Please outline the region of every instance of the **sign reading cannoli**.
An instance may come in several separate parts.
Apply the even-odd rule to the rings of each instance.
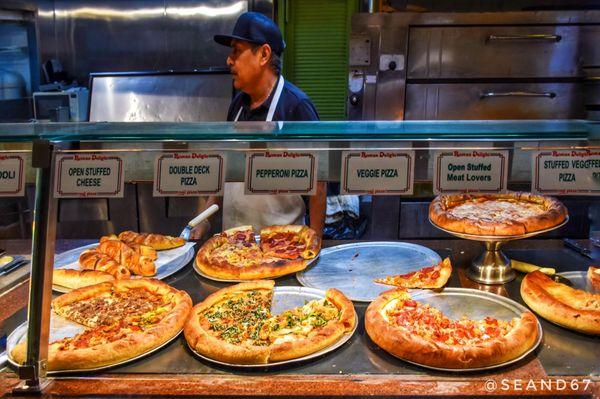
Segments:
[[[24,195],[25,177],[25,173],[24,169],[25,163],[25,154],[13,153],[6,153],[4,154],[0,153],[0,197],[15,197]]]
[[[501,193],[507,189],[507,179],[508,151],[496,150],[452,150],[450,151],[436,151],[434,155],[433,176],[433,188],[435,194],[440,194],[464,192]]]
[[[566,149],[564,150],[547,150],[534,152],[532,156],[532,192],[543,194],[562,195],[600,195],[600,150],[576,150]]]
[[[107,155],[100,153],[83,153],[81,154],[62,154],[56,156],[54,187],[54,195],[58,198],[94,198],[123,197],[124,181],[123,165],[125,160],[120,156],[111,154]]]
[[[415,156],[414,151],[342,151],[341,184],[340,190],[341,194],[400,195],[409,195],[413,193],[414,160]]]
[[[225,168],[225,155],[221,153],[189,152],[175,152],[158,155],[155,160],[153,196],[188,196],[211,195],[222,195],[223,191]]]
[[[293,194],[314,195],[316,190],[317,176],[317,155],[311,152],[299,151],[262,151],[246,153],[245,194]]]

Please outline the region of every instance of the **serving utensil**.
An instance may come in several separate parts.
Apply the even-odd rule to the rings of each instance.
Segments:
[[[215,213],[219,210],[219,205],[213,204],[202,212],[188,223],[179,236],[187,241],[190,239],[191,231],[199,224]]]

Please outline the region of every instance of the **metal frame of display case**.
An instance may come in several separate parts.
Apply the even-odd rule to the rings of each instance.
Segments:
[[[27,363],[19,368],[19,377],[24,381],[14,389],[14,393],[40,393],[46,385],[46,363],[48,350],[50,306],[51,300],[51,273],[53,266],[57,212],[52,190],[54,157],[62,143],[101,142],[201,141],[230,143],[249,142],[344,142],[325,149],[340,150],[345,148],[345,142],[366,142],[374,141],[378,143],[416,141],[432,142],[457,140],[479,142],[501,141],[550,142],[565,140],[588,143],[582,148],[595,148],[594,141],[600,137],[600,124],[586,121],[485,121],[461,122],[404,122],[266,123],[217,123],[197,124],[123,123],[109,124],[101,123],[22,125],[0,125],[0,141],[33,141],[32,164],[36,171],[34,226],[32,240],[32,264],[29,295],[28,315],[29,331],[27,342]]]

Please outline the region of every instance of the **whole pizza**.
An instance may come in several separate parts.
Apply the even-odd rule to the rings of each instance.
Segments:
[[[227,280],[249,280],[265,278],[274,278],[302,270],[308,265],[309,261],[317,256],[320,250],[321,242],[315,231],[306,226],[296,225],[269,226],[260,231],[260,242],[256,243],[255,234],[251,226],[244,226],[227,230],[207,240],[197,253],[195,261],[197,268],[207,276]]]
[[[546,275],[537,270],[526,275],[521,284],[520,292],[525,303],[540,316],[552,322],[573,330],[589,334],[600,334],[600,295],[573,288],[561,283],[556,282]],[[593,286],[592,274],[594,268],[590,268],[588,275]]]
[[[54,313],[83,326],[84,330],[77,335],[50,342],[48,350],[48,370],[79,370],[96,368],[110,365],[130,359],[154,349],[177,335],[182,329],[192,307],[192,301],[187,293],[176,289],[158,280],[150,279],[128,279],[111,281],[74,290],[53,300],[52,309]],[[26,358],[26,342],[20,342],[11,352],[12,359],[22,365]]]
[[[523,313],[520,317],[508,321],[487,317],[482,320],[472,320],[466,317],[456,320],[451,319],[435,308],[412,299],[405,289],[393,289],[382,294],[371,303],[367,309],[365,317],[365,325],[367,333],[376,344],[396,357],[426,366],[443,368],[460,369],[483,367],[500,364],[519,357],[533,346],[538,337],[538,325],[536,317],[530,312]]]
[[[434,224],[442,228],[453,232],[477,235],[506,236],[521,235],[554,227],[563,222],[568,217],[567,209],[555,198],[523,192],[511,192],[503,194],[468,194],[440,195],[433,200],[429,208],[429,217]]]
[[[356,316],[352,302],[336,289],[327,289],[325,298],[307,302],[303,306],[288,310],[278,315],[270,315],[274,283],[271,279],[245,282],[222,289],[212,294],[193,308],[184,330],[185,337],[191,348],[204,356],[223,362],[235,364],[263,364],[302,357],[328,347],[354,328]]]

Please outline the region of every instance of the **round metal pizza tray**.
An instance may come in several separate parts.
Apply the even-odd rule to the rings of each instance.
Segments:
[[[595,294],[600,294],[600,290],[593,287],[587,276],[587,271],[569,271],[567,272],[562,272],[557,274],[569,280],[572,284],[572,288],[581,290]]]
[[[320,289],[335,288],[341,291],[349,298],[354,301],[369,302],[373,300],[383,292],[393,288],[392,286],[376,283],[375,279],[393,275],[404,274],[437,264],[441,261],[441,257],[434,251],[421,245],[402,242],[362,242],[358,243],[344,244],[323,249],[314,265],[296,274],[297,279],[303,286]]]
[[[519,317],[524,312],[530,312],[526,307],[508,298],[495,294],[479,290],[462,288],[445,288],[442,292],[437,292],[425,290],[413,291],[410,296],[418,302],[429,305],[438,309],[451,319],[460,319],[463,315],[474,320],[481,320],[488,316],[501,320],[510,320],[515,317]],[[478,367],[462,369],[434,367],[412,361],[395,356],[399,359],[429,369],[448,372],[468,372],[488,370],[508,366],[524,358],[536,349],[542,341],[542,328],[538,319],[538,338],[528,350],[518,357],[503,363],[484,367]]]
[[[429,217],[429,222],[434,226],[439,229],[447,233],[455,236],[460,238],[477,241],[507,242],[508,241],[523,239],[531,237],[548,232],[552,231],[565,225],[569,220],[569,216],[567,215],[564,221],[554,226],[545,229],[534,231],[527,233],[519,235],[479,235],[464,233],[457,232],[443,228],[436,224]]]
[[[240,279],[223,279],[211,276],[208,275],[203,272],[197,267],[196,262],[193,262],[193,268],[196,273],[202,277],[213,281],[222,282],[233,282],[237,283],[247,281],[249,281],[249,279],[244,280]],[[307,264],[307,268],[319,258],[319,254],[314,258],[309,260]],[[264,278],[275,279],[289,275],[289,273],[281,276],[275,277],[266,277]]]
[[[270,312],[274,315],[280,314],[286,310],[304,305],[306,301],[325,298],[325,292],[317,289],[303,287],[285,286],[280,287],[275,287],[273,293],[273,300]],[[340,339],[330,346],[314,353],[298,358],[282,361],[263,364],[242,364],[228,363],[213,359],[199,353],[188,345],[190,349],[197,357],[219,365],[230,367],[249,369],[261,369],[285,365],[302,362],[322,356],[340,347],[348,341],[356,331],[358,324],[358,318],[356,315],[356,322],[353,330],[343,335]]]
[[[157,274],[152,277],[161,280],[170,276],[185,267],[194,257],[194,242],[188,242],[183,246],[169,250],[157,251],[158,258],[155,262],[157,270]],[[78,261],[80,254],[85,250],[97,247],[99,243],[95,243],[64,252],[55,256],[54,269],[80,269]],[[62,293],[67,293],[72,289],[58,285],[53,284],[53,290]]]
[[[86,373],[104,370],[122,365],[135,361],[150,355],[160,350],[178,338],[183,329],[165,342],[155,348],[129,359],[105,366],[85,369],[63,370],[56,370],[46,372],[49,376],[78,373]],[[16,368],[21,366],[13,360],[10,354],[17,344],[26,338],[28,323],[27,321],[20,325],[8,336],[7,341],[6,351],[9,363]],[[64,324],[70,324],[74,326],[77,324],[66,321],[64,321],[53,327],[51,323],[51,329],[50,334],[51,340],[59,339],[69,335],[64,335]],[[77,325],[82,331],[85,327]],[[52,319],[59,318],[53,315]],[[53,337],[54,334],[58,335]]]

